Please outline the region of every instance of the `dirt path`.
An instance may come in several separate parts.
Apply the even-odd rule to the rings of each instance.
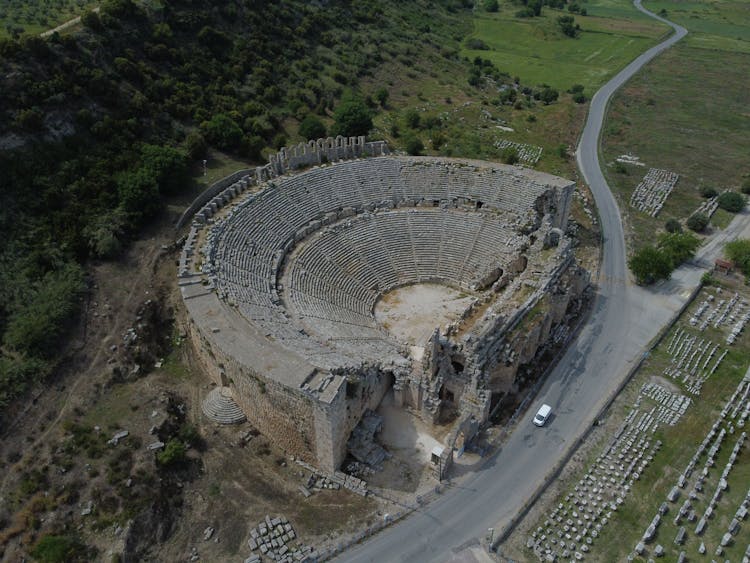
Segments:
[[[60,32],[65,30],[78,24],[81,22],[81,16],[77,16],[61,24],[54,28],[41,33],[39,37],[45,38],[52,35],[56,32]],[[95,7],[92,11],[99,14],[100,9],[99,7]]]

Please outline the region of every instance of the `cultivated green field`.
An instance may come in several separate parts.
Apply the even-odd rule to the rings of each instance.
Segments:
[[[88,0],[0,0],[0,37],[16,36],[22,34],[38,34],[82,14],[87,9],[96,4]]]
[[[584,3],[588,16],[574,15],[583,30],[579,38],[573,39],[562,34],[556,23],[557,17],[568,13],[545,7],[539,18],[519,18],[514,15],[518,7],[505,2],[498,13],[477,12],[473,37],[481,40],[491,49],[487,50],[465,49],[462,54],[469,57],[479,56],[490,59],[502,70],[520,78],[522,83],[534,85],[545,83],[559,89],[567,89],[574,84],[582,84],[592,92],[639,54],[655,43],[657,39],[667,33],[668,28],[636,11],[628,0],[600,0]]]
[[[699,191],[702,186],[713,187],[718,191],[737,190],[750,170],[750,121],[748,83],[750,72],[750,41],[730,38],[739,29],[749,30],[750,11],[746,2],[727,2],[681,3],[683,2],[649,2],[648,8],[656,11],[666,8],[668,16],[687,26],[690,31],[688,38],[656,59],[631,80],[613,99],[602,139],[602,150],[610,185],[615,191],[628,226],[631,247],[636,248],[651,240],[653,232],[671,218],[685,220],[702,202]],[[680,179],[657,219],[631,209],[628,203],[631,194],[649,167],[664,168],[680,174]],[[628,153],[639,156],[645,167],[626,166],[617,173],[613,164],[615,157]],[[714,224],[718,227],[725,226],[727,218],[719,213]]]

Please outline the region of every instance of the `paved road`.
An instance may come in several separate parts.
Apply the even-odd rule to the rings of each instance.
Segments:
[[[344,554],[337,560],[351,562],[418,562],[459,560],[472,561],[468,548],[476,546],[489,527],[499,530],[509,523],[591,423],[595,415],[618,387],[658,331],[679,309],[697,282],[701,271],[697,266],[684,269],[669,282],[648,292],[632,284],[626,266],[624,237],[618,208],[601,172],[597,156],[598,140],[607,104],[613,92],[646,63],[685,35],[685,29],[646,12],[674,28],[675,33],[662,43],[641,55],[593,96],[590,111],[577,153],[579,166],[594,195],[600,215],[604,239],[603,259],[597,294],[589,321],[548,378],[536,401],[521,420],[502,450],[493,455],[481,469],[454,486],[423,510]],[[553,405],[553,416],[545,428],[539,429],[530,424],[533,414],[543,401]],[[644,11],[637,0],[635,6]]]

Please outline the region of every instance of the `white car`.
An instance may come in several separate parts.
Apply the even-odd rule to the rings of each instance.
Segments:
[[[535,416],[533,420],[534,424],[540,427],[544,426],[550,415],[552,410],[551,405],[543,404],[538,411]]]

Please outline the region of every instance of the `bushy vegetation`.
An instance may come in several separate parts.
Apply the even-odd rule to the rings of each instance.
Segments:
[[[750,278],[750,240],[746,239],[739,239],[734,241],[727,243],[724,250],[726,255],[743,273],[746,277]]]
[[[82,18],[82,30],[71,35],[0,40],[0,280],[0,407],[54,369],[56,353],[74,321],[85,290],[85,266],[89,260],[116,257],[138,231],[162,212],[165,198],[186,188],[190,166],[212,147],[246,160],[262,162],[264,152],[292,140],[324,134],[331,120],[331,133],[349,135],[367,134],[373,113],[388,102],[388,90],[361,91],[360,82],[386,61],[401,64],[419,52],[455,58],[463,20],[471,17],[465,0],[406,3],[333,0],[327,3],[182,0],[157,5],[123,0],[105,0],[99,13],[87,12]]]
[[[691,215],[688,219],[686,223],[688,228],[696,232],[702,232],[707,226],[709,222],[709,217],[705,214],[700,212],[696,212]]]
[[[734,213],[738,213],[745,207],[746,199],[743,194],[735,192],[726,192],[719,195],[717,202],[719,207],[727,211]]]
[[[36,544],[31,551],[30,554],[34,560],[43,563],[71,563],[89,560],[90,552],[77,538],[66,535],[44,535]]]
[[[647,245],[643,247],[630,258],[628,264],[638,283],[644,285],[650,284],[663,279],[668,279],[674,269],[684,262],[692,258],[700,244],[700,240],[694,235],[690,233],[675,232],[664,234],[660,237],[656,246]]]

